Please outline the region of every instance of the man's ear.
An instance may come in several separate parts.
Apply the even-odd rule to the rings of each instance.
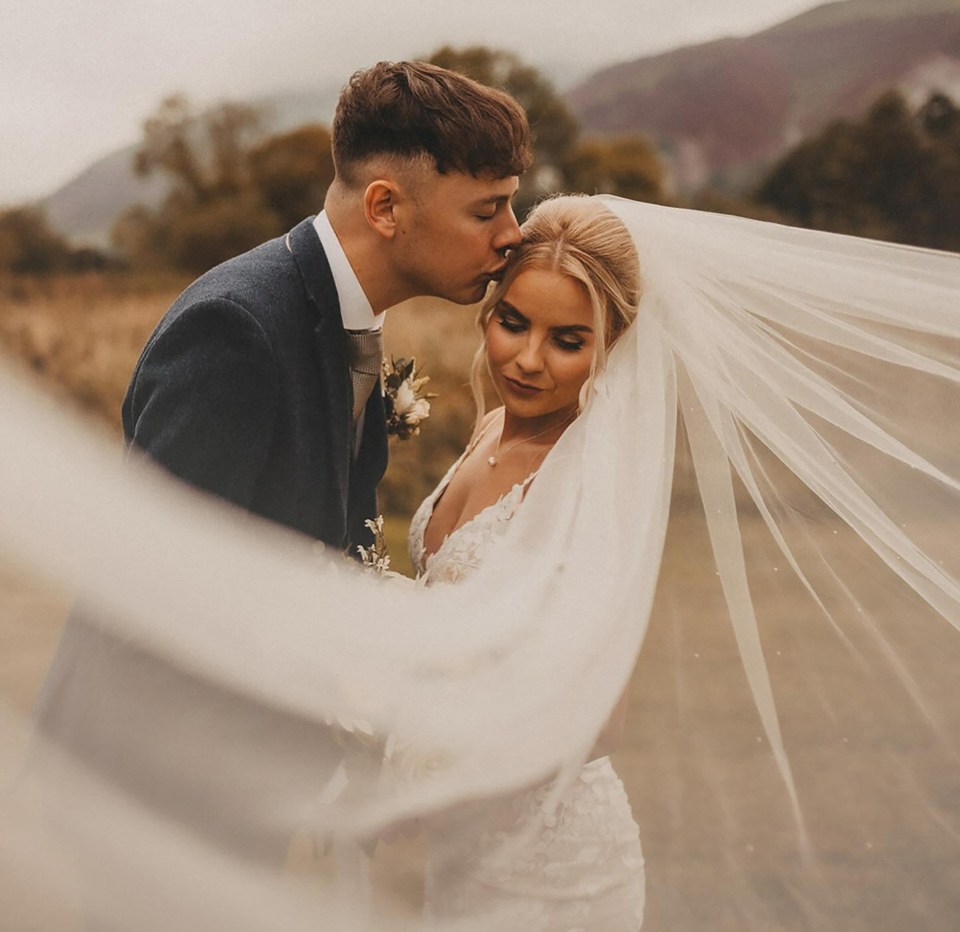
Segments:
[[[397,234],[398,220],[396,214],[396,207],[401,195],[396,183],[386,179],[377,179],[369,184],[365,190],[363,198],[363,203],[365,218],[369,226],[386,239],[391,239]]]

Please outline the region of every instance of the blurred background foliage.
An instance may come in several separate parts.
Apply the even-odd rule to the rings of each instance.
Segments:
[[[522,179],[515,207],[521,219],[537,200],[558,190],[616,194],[635,199],[694,207],[942,249],[960,249],[960,108],[945,94],[933,93],[920,107],[911,107],[896,90],[885,93],[858,119],[837,120],[790,149],[751,190],[734,191],[705,188],[681,199],[671,194],[666,166],[652,142],[641,134],[587,135],[549,79],[514,53],[477,46],[458,49],[444,45],[429,60],[511,92],[526,108],[535,137],[535,162]],[[38,206],[18,205],[0,210],[0,276],[45,275],[91,270],[176,271],[194,275],[285,230],[320,207],[333,174],[329,128],[316,122],[274,135],[265,134],[263,114],[256,107],[228,101],[199,114],[184,95],[165,98],[146,120],[133,164],[139,176],[164,176],[168,192],[158,207],[133,207],[114,223],[111,251],[74,247],[50,225]]]
[[[167,195],[154,207],[132,207],[114,223],[111,250],[73,246],[33,204],[0,208],[0,345],[67,401],[118,431],[119,407],[130,371],[148,334],[178,292],[194,275],[285,230],[319,209],[333,174],[329,128],[316,122],[276,134],[265,133],[263,114],[252,106],[228,102],[199,114],[184,95],[166,98],[146,120],[133,163],[138,174],[165,178]],[[945,94],[935,93],[915,107],[896,91],[885,92],[860,117],[835,121],[792,147],[749,191],[703,189],[682,199],[671,193],[666,165],[649,139],[639,134],[601,136],[586,134],[548,78],[512,53],[480,47],[457,49],[448,46],[435,51],[430,60],[511,92],[526,107],[535,136],[535,163],[522,180],[516,206],[520,219],[539,198],[557,191],[607,193],[936,248],[960,250],[960,107]],[[395,552],[408,516],[463,448],[474,421],[466,374],[480,337],[472,325],[473,311],[422,298],[390,311],[386,330],[387,352],[417,357],[438,396],[420,437],[394,445],[381,500]]]
[[[859,121],[835,121],[814,137],[800,143],[771,169],[754,194],[755,203],[775,209],[786,221],[807,227],[955,251],[960,250],[960,108],[944,94],[932,94],[918,110],[911,111],[902,95],[892,91],[882,95]]]
[[[651,201],[661,201],[664,197],[665,169],[652,144],[645,136],[634,134],[611,138],[582,136],[580,125],[552,84],[544,75],[512,53],[478,46],[458,50],[445,45],[428,59],[435,64],[465,74],[481,83],[503,89],[515,97],[526,110],[534,138],[534,163],[522,179],[515,203],[518,216],[523,216],[536,201],[547,195],[561,191],[580,191],[615,194]]]

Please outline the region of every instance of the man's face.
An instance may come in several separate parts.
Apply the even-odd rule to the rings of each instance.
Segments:
[[[453,172],[444,175],[424,167],[397,210],[397,230],[393,245],[394,271],[407,285],[411,294],[439,296],[460,304],[473,304],[482,299],[491,280],[498,278],[505,264],[505,251],[520,244],[520,231],[510,203],[519,185],[517,176],[497,179]]]

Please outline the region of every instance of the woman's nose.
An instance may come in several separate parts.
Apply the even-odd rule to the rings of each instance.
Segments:
[[[525,341],[516,358],[516,362],[520,369],[530,373],[539,372],[543,367],[542,343],[539,339],[531,338]]]

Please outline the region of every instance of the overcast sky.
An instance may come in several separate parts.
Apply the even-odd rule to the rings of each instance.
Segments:
[[[551,74],[572,70],[581,75],[611,63],[721,36],[747,34],[817,5],[817,0],[493,0],[465,3],[449,0],[157,0],[0,0],[0,204],[45,195],[103,154],[138,139],[141,121],[167,93],[185,91],[199,104],[264,95],[276,90],[342,82],[352,71],[381,59],[401,59],[428,54],[440,44],[482,44],[511,50]]]

